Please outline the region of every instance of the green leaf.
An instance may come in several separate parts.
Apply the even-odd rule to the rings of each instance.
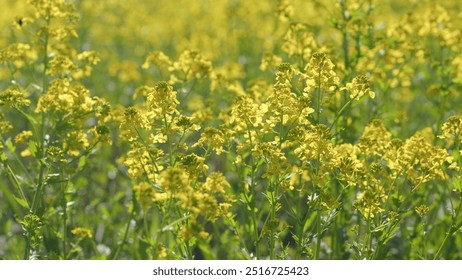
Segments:
[[[14,108],[21,114],[28,119],[30,123],[36,125],[34,124],[38,124],[37,123],[36,119],[32,116],[28,114],[24,111],[18,107]]]
[[[86,163],[86,158],[85,156],[81,156],[79,160],[78,166],[78,170],[82,170]]]
[[[11,153],[14,153],[16,151],[16,147],[15,146],[9,138],[6,142],[6,145]]]
[[[29,150],[34,157],[36,156],[37,148],[36,142],[34,141],[29,141],[28,145],[29,149]]]
[[[47,176],[46,183],[49,184],[54,184],[62,181],[60,179],[60,174],[58,173],[54,173],[52,174],[48,174]]]
[[[15,201],[20,205],[27,210],[31,209],[30,208],[29,204],[28,203],[25,199],[19,198],[15,196],[13,196]]]

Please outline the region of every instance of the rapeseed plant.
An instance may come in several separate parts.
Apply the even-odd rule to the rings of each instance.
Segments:
[[[18,259],[460,259],[462,196],[460,134],[462,123],[459,110],[462,60],[460,12],[457,1],[407,3],[396,1],[309,1],[289,0],[252,2],[248,1],[161,1],[157,5],[141,0],[100,2],[52,0],[0,1],[0,71],[0,258]]]

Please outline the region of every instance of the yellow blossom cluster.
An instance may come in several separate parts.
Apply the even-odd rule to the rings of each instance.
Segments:
[[[8,248],[0,253],[18,253],[14,246],[24,247],[24,258],[73,258],[97,255],[106,258],[268,258],[272,259],[331,258],[441,258],[447,247],[447,258],[461,258],[462,240],[456,233],[461,227],[462,192],[461,109],[456,105],[462,103],[462,16],[457,1],[383,1],[341,0],[337,1],[265,0],[256,2],[235,0],[171,1],[96,1],[38,0],[0,2],[0,50],[0,197],[6,200],[0,207],[0,219],[9,221],[0,227],[0,243]],[[14,223],[20,223],[25,239],[16,238]],[[114,244],[106,255],[104,246]],[[401,238],[409,235],[413,242]]]

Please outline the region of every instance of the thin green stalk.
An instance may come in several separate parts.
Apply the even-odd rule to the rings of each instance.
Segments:
[[[135,204],[133,204],[130,215],[125,227],[124,234],[122,240],[116,250],[112,258],[113,260],[117,260],[122,250],[125,243],[126,243],[131,222],[134,218],[136,213]]]
[[[22,216],[22,212],[16,199],[13,193],[10,189],[6,184],[0,184],[0,191],[4,196],[7,203],[11,208],[16,216],[18,217]],[[27,200],[22,199],[25,201],[27,208],[29,208],[29,206]],[[10,177],[10,181],[13,181],[11,173],[7,175]]]
[[[303,247],[302,249],[302,245],[303,235],[302,237],[303,231],[303,224],[300,222],[297,223],[296,232],[296,236],[298,240],[297,239],[296,246],[296,254],[295,258],[296,260],[300,260],[301,258]]]
[[[139,138],[142,144],[147,148],[149,147],[143,138],[141,134],[137,128],[135,128],[135,132],[136,131]],[[159,173],[159,169],[156,162],[154,158],[152,158],[151,153],[148,153],[148,155],[157,173]],[[153,182],[156,183],[155,181]],[[155,176],[154,179],[155,180]],[[140,161],[141,163],[141,160]]]
[[[341,0],[341,12],[343,20],[344,21],[341,28],[342,38],[342,45],[344,56],[344,61],[345,69],[348,71],[350,68],[349,47],[349,42],[348,33],[346,29],[347,23],[349,20],[346,9],[345,2]]]
[[[315,260],[319,260],[320,253],[321,247],[321,243],[322,239],[321,236],[322,232],[321,227],[321,213],[319,209],[317,213],[316,228],[317,232],[316,233],[317,240],[316,241],[316,248],[314,258]]]
[[[259,242],[260,238],[259,236],[257,219],[256,212],[256,199],[255,194],[256,196],[255,187],[255,163],[254,158],[252,154],[253,143],[252,138],[250,131],[250,130],[247,126],[247,131],[250,143],[251,151],[250,150],[251,168],[251,179],[250,190],[252,195],[252,199],[250,202],[251,218],[252,220],[254,239],[256,258],[260,260],[260,249]]]
[[[357,98],[358,94],[356,94],[347,101],[339,111],[334,119],[334,120],[330,126],[329,125],[329,130],[333,130],[332,129],[336,124],[338,120],[345,110],[349,108],[355,99]]]
[[[40,139],[38,145],[38,155],[40,167],[39,172],[39,178],[31,209],[32,213],[36,213],[38,205],[38,200],[41,198],[44,185],[45,161],[46,156],[47,152],[45,140],[45,130],[46,116],[44,112],[42,112],[40,126],[41,124],[40,135]],[[43,61],[42,63],[43,67],[42,84],[42,95],[46,94],[48,86],[47,75],[46,73],[48,68],[48,48],[49,36],[48,32],[45,32],[44,43]],[[46,18],[46,27],[49,28],[51,19],[49,15]]]
[[[385,229],[387,230],[381,235],[385,237],[377,240],[377,244],[376,248],[372,257],[372,259],[376,259],[381,258],[381,254],[382,248],[389,240],[392,236],[392,234],[395,230],[395,229],[399,224],[399,222],[397,221],[395,221]]]
[[[332,251],[330,259],[341,259],[341,256],[339,246],[340,244],[339,240],[340,240],[338,232],[339,228],[338,223],[336,220],[333,225],[333,230],[334,234],[333,234],[331,242]]]
[[[168,124],[166,115],[164,114],[163,118],[164,124],[165,132],[167,135],[168,155],[169,153],[169,164],[172,168],[174,164],[174,163],[173,159],[171,138],[168,129],[169,131],[169,126]]]
[[[275,257],[275,242],[276,244],[275,236],[275,232],[273,226],[273,222],[276,218],[277,207],[279,192],[279,176],[276,176],[276,180],[275,178],[276,183],[273,183],[272,189],[270,193],[271,212],[270,217],[270,235],[269,239],[270,247],[270,258],[272,261]],[[281,112],[280,118],[279,137],[279,141],[278,146],[280,150],[282,146],[283,136],[283,129],[284,131],[283,122],[283,118],[284,114],[282,113]]]
[[[20,185],[20,184],[15,175],[9,164],[6,161],[4,164],[7,168],[8,174],[11,180],[15,186],[19,194],[21,199],[25,202],[28,208],[30,208],[29,204],[25,195]]]
[[[344,218],[345,212],[343,211],[343,207],[339,207],[338,210],[339,212],[338,217],[335,221],[333,226],[334,234],[332,237],[332,252],[331,259],[343,259],[342,244],[344,243],[344,239],[342,235],[338,233],[340,232],[339,231],[342,227],[342,223],[344,222]],[[339,195],[337,196],[336,201],[338,201],[343,202],[344,200],[345,188],[346,187],[341,184],[336,184],[337,190],[339,186],[340,188]]]
[[[462,207],[462,192],[461,194],[459,190],[459,204],[457,209],[455,213],[453,213],[451,226],[448,230],[443,241],[438,249],[436,254],[435,255],[434,260],[439,259],[443,249],[449,238],[451,236],[458,230],[457,221],[457,219],[461,211]],[[462,165],[462,157],[460,154],[460,143],[459,134],[457,133],[454,140],[455,148],[456,151],[458,156],[458,162],[460,168]],[[461,169],[459,176],[461,176],[462,175],[462,171]]]
[[[245,181],[244,176],[242,176],[244,172],[241,172],[241,170],[234,159],[230,158],[232,154],[233,153],[229,153],[227,161],[231,161],[235,170],[236,174],[238,174],[239,179],[238,182],[238,188],[241,189],[246,189],[240,184]],[[242,241],[242,242],[246,251],[249,255],[250,258],[251,247],[250,249],[245,241],[244,243],[245,238],[243,238],[247,232],[244,231],[243,234],[239,234],[238,228],[239,230],[239,228],[236,223],[235,227],[236,231],[241,238],[238,239]],[[250,207],[251,204],[246,192],[244,190],[243,195],[243,196],[245,204],[246,205]],[[239,215],[243,218],[240,219],[242,224],[243,224],[248,221],[246,220],[248,219],[244,219],[243,215]],[[229,146],[228,150],[232,150],[231,146]]]
[[[31,248],[30,246],[31,240],[30,242],[31,238],[29,231],[28,233],[27,231],[26,240],[26,244],[25,246],[23,259],[25,260],[29,260],[30,258],[30,252]]]
[[[446,233],[445,237],[443,241],[440,245],[434,257],[434,261],[435,260],[439,259],[442,253],[442,251],[450,237],[456,232],[457,232],[458,228],[460,225],[461,224],[457,225],[457,219],[462,209],[462,201],[459,201],[459,205],[456,211],[453,215],[452,218],[452,222],[450,227]]]
[[[65,184],[62,184],[64,189],[63,188],[62,195],[62,201],[63,215],[62,220],[63,218],[63,229],[62,238],[63,236],[62,243],[63,251],[62,253],[63,259],[66,259],[67,253],[67,214],[68,216],[67,209],[67,202],[66,195]]]
[[[421,233],[422,237],[421,244],[421,251],[423,255],[423,259],[427,259],[426,246],[426,235],[425,230],[426,226],[425,217],[422,221],[421,228]]]
[[[148,218],[147,211],[143,211],[143,224],[144,238],[150,246],[152,252],[153,248],[155,251],[157,248],[156,244],[158,243],[156,237],[156,241],[152,240],[151,235],[151,231],[149,226],[148,228]]]
[[[184,130],[181,135],[176,146],[176,148],[174,152],[174,154],[177,154],[179,149],[181,145],[181,144],[185,138],[186,132],[186,130]],[[173,167],[176,163],[176,159],[175,157],[173,164]],[[204,157],[205,159],[205,156]]]
[[[318,125],[320,122],[320,118],[322,98],[322,91],[320,87],[317,87],[315,90],[316,97],[317,101],[316,108],[316,121]]]
[[[366,254],[367,258],[367,259],[371,259],[370,253],[372,252],[373,241],[372,228],[373,224],[371,219],[368,225],[368,245]]]
[[[365,240],[363,242],[361,250],[361,258],[364,258],[365,255],[367,260],[369,257],[369,253],[371,249],[372,243],[372,238],[371,233],[372,235],[372,230],[371,213],[371,209],[369,209],[368,216],[367,221],[366,219],[367,225],[367,231]]]
[[[270,220],[270,235],[269,239],[270,247],[270,258],[272,261],[275,257],[275,235],[274,237],[275,232],[273,226],[273,222],[275,218],[276,220],[276,214],[277,208],[276,210],[277,204],[277,184],[273,187],[275,188],[274,190],[270,192],[270,201],[271,205]]]

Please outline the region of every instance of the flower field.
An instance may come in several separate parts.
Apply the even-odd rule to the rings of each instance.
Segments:
[[[0,0],[0,259],[332,259],[337,260],[362,259],[462,259],[462,12],[459,1],[337,0],[216,0],[178,1]]]

